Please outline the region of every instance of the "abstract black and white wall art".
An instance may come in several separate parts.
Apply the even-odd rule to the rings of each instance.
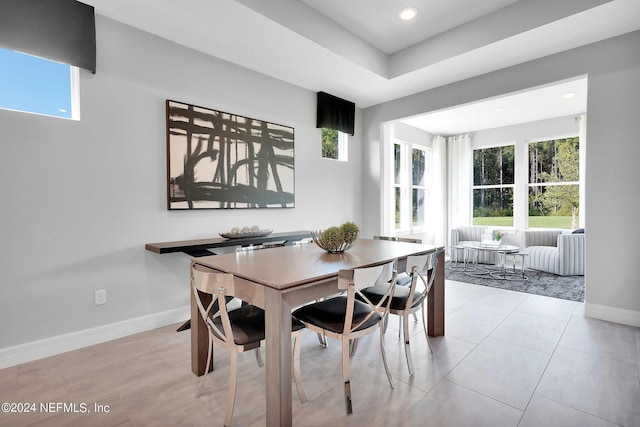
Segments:
[[[288,208],[294,208],[294,128],[174,101],[166,100],[167,120],[167,167],[168,209]]]

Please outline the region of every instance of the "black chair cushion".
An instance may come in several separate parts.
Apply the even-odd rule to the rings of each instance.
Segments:
[[[306,323],[312,324],[326,330],[341,334],[344,330],[344,326],[346,315],[347,297],[341,296],[303,306],[293,312],[293,316]],[[372,310],[368,304],[356,300],[354,303],[354,313],[352,321],[353,325],[360,323]],[[355,330],[360,330],[368,328],[380,322],[380,316],[374,315]]]
[[[406,309],[410,291],[410,286],[396,286],[395,288],[390,307],[393,310],[402,310]],[[361,293],[367,297],[373,304],[379,304],[388,288],[386,285],[377,285],[364,289]],[[422,294],[416,290],[413,300],[414,303],[420,299]]]
[[[258,342],[265,339],[265,315],[264,310],[252,305],[245,305],[228,313],[231,326],[234,336],[234,343],[238,345],[244,345],[255,342]],[[304,328],[304,324],[295,318],[292,318],[292,330],[296,331]],[[222,320],[219,316],[212,321],[223,332]]]

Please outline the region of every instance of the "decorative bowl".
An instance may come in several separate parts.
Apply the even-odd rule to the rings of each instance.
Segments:
[[[342,253],[348,250],[356,243],[358,236],[358,232],[347,232],[337,231],[332,229],[311,231],[310,233],[313,240],[317,246],[330,253]]]
[[[223,233],[219,233],[220,236],[224,238],[231,239],[249,238],[262,237],[266,236],[272,233],[274,231],[271,229],[261,229],[256,226],[249,228],[250,227],[245,227],[241,229],[237,228],[232,229],[230,232]]]

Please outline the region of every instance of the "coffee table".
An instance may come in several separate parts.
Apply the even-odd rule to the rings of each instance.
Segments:
[[[464,265],[465,273],[477,277],[484,277],[498,279],[509,280],[514,274],[508,272],[506,268],[506,255],[512,255],[519,254],[520,250],[517,246],[502,244],[484,244],[480,242],[474,242],[462,245],[464,249],[464,255],[465,263]],[[478,265],[478,253],[485,252],[495,253],[497,258],[496,268],[492,268],[488,265],[482,267]],[[522,264],[521,280],[526,280],[524,273],[524,261]],[[471,261],[472,267],[468,268],[468,260]]]

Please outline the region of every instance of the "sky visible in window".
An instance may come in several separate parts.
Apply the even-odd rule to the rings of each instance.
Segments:
[[[24,54],[0,48],[0,108],[68,118],[72,118],[71,95],[71,74],[69,65],[55,62]]]

